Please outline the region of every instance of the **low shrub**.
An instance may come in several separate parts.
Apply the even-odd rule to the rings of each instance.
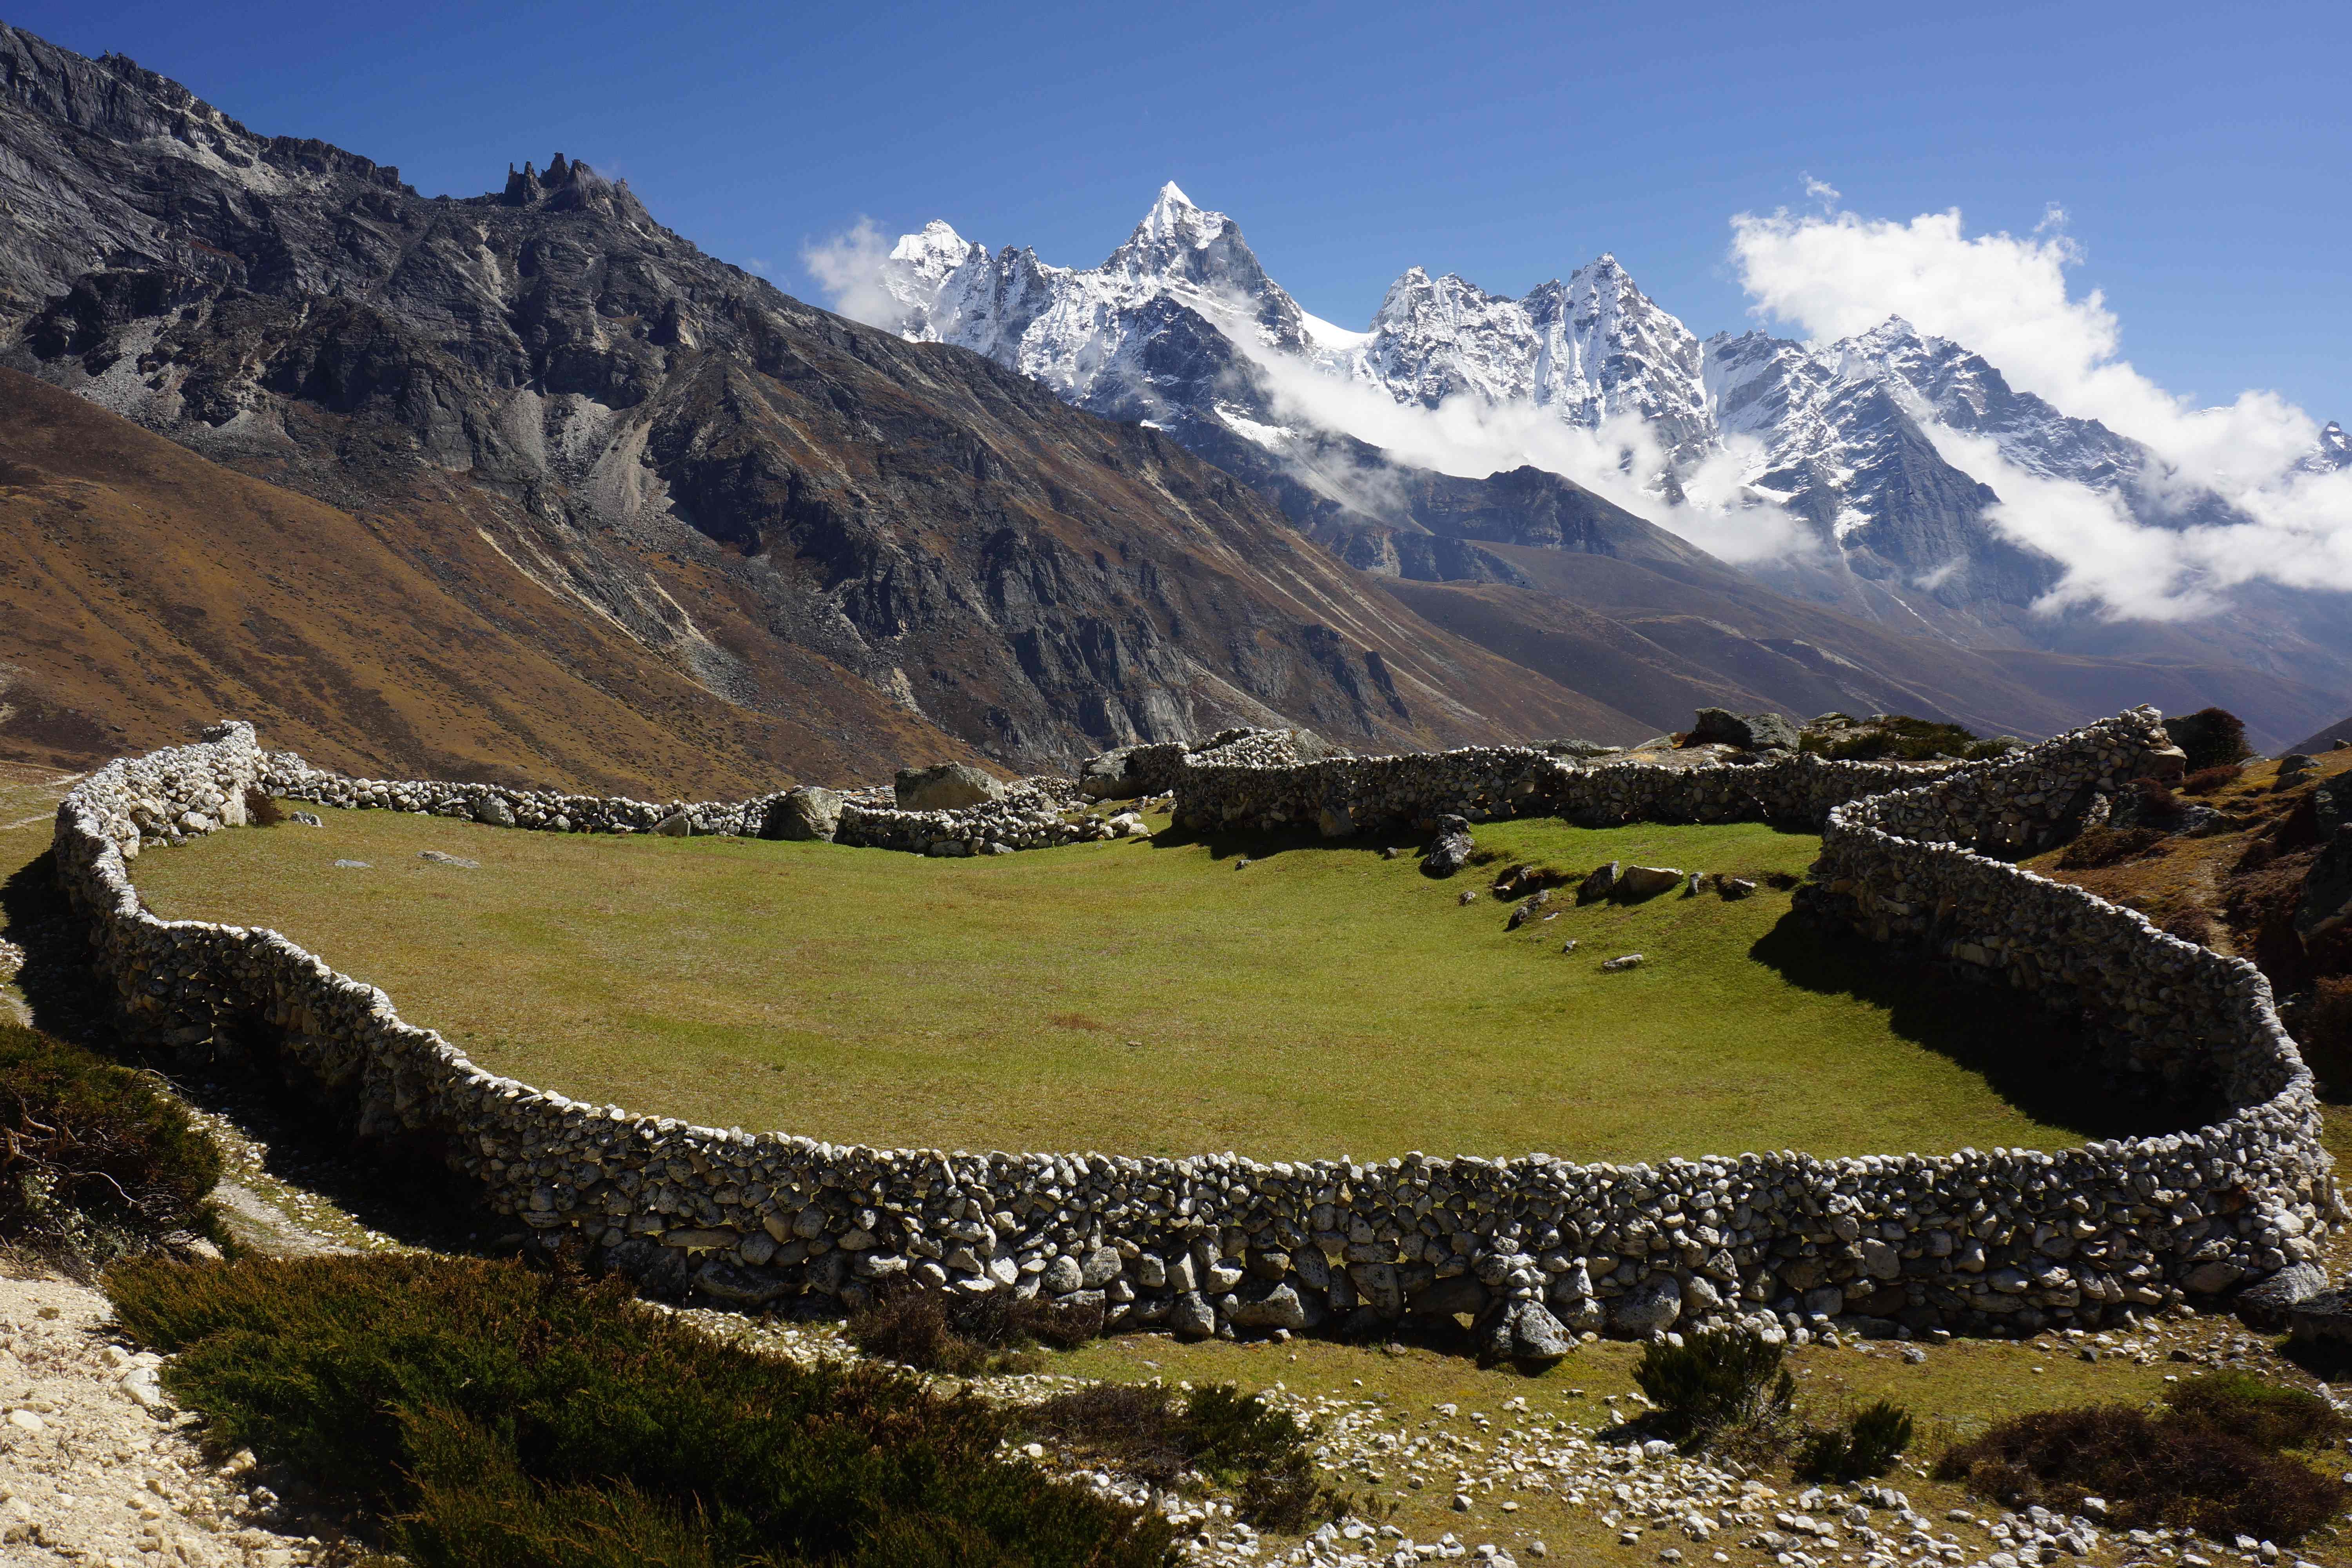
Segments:
[[[2164,1401],[2176,1415],[2201,1423],[2268,1451],[2307,1449],[2334,1443],[2352,1430],[2352,1424],[2323,1396],[2305,1390],[2270,1383],[2244,1371],[2223,1369],[2195,1375],[2168,1389]]]
[[[605,1285],[499,1263],[418,1254],[194,1265],[118,1264],[107,1281],[123,1327],[140,1342],[174,1356],[164,1380],[226,1447],[243,1446],[376,1514],[393,1548],[421,1568],[568,1568],[656,1563],[680,1568],[761,1563],[872,1568],[1158,1567],[1169,1560],[1170,1527],[1002,1454],[1007,1416],[971,1395],[944,1396],[887,1367],[796,1364],[721,1342]]]
[[[1696,1446],[1730,1428],[1772,1428],[1786,1422],[1795,1395],[1793,1379],[1784,1365],[1784,1348],[1747,1329],[1730,1328],[1690,1333],[1679,1347],[1662,1340],[1650,1343],[1633,1369],[1634,1381],[1656,1409],[1650,1421],[1664,1434],[1688,1446]]]
[[[2352,1090],[2352,975],[2324,976],[2313,982],[2306,998],[2289,1016],[2290,1027],[2300,1052],[2325,1090],[2337,1097]]]
[[[2129,781],[2126,787],[2131,794],[2131,803],[2143,821],[2151,820],[2164,821],[2179,816],[2184,809],[2182,802],[2171,788],[2157,779],[2145,777]]]
[[[2160,928],[2168,935],[2202,945],[2210,945],[2217,935],[2216,922],[2209,912],[2200,908],[2191,906],[2178,911],[2162,921]]]
[[[180,1104],[143,1075],[12,1023],[0,1023],[0,1235],[72,1262],[101,1264],[175,1231],[212,1235],[215,1222],[207,1200],[223,1170],[219,1150]]]
[[[1257,1528],[1295,1531],[1310,1521],[1346,1512],[1350,1501],[1317,1480],[1307,1431],[1292,1415],[1230,1384],[1207,1385],[1177,1395],[1160,1385],[1097,1384],[1072,1391],[1020,1412],[1015,1418],[1024,1431],[1055,1438],[1152,1484],[1165,1486],[1188,1469],[1195,1469],[1234,1490],[1236,1516]]]
[[[1099,1334],[1103,1317],[1099,1306],[1072,1306],[999,1289],[979,1297],[957,1296],[900,1285],[850,1314],[844,1330],[852,1342],[866,1352],[926,1371],[965,1375],[1032,1370],[1035,1362],[1030,1354],[1039,1344],[1068,1350]]]
[[[2057,863],[2061,868],[2082,869],[2105,868],[2143,853],[2160,843],[2166,836],[2154,828],[2098,826],[2084,830],[2062,851]]]
[[[1843,1484],[1885,1476],[1909,1445],[1914,1434],[1913,1417],[1904,1408],[1881,1399],[1837,1425],[1813,1432],[1807,1438],[1795,1466],[1798,1475],[1806,1479]]]
[[[2243,772],[2242,764],[2231,763],[2198,770],[2189,773],[2180,782],[2179,792],[2190,795],[2209,795],[2238,780]]]
[[[2187,754],[2187,768],[2191,773],[2242,762],[2252,754],[2246,741],[2243,721],[2219,707],[2210,707],[2193,713],[2167,720],[2164,726],[2172,742]]]
[[[1981,1436],[1951,1448],[1937,1462],[1937,1478],[1962,1483],[1979,1496],[2016,1510],[2037,1504],[2071,1515],[2091,1495],[2106,1500],[2112,1519],[2122,1528],[2185,1527],[2224,1541],[2241,1534],[2287,1545],[2326,1522],[2345,1506],[2344,1483],[2245,1435],[2244,1409],[2262,1402],[2225,1394],[2208,1401],[2235,1409],[2236,1428],[2178,1408],[2157,1416],[2119,1405],[2036,1412],[1999,1422]]]

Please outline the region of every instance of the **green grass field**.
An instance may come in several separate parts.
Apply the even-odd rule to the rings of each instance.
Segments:
[[[276,928],[392,995],[406,1018],[436,1027],[488,1068],[580,1098],[698,1121],[880,1145],[1380,1158],[1409,1151],[1621,1161],[1783,1147],[1824,1153],[2063,1144],[2085,1132],[2082,1100],[2046,1089],[2047,1043],[1990,993],[1954,998],[1912,984],[1877,952],[1824,946],[1788,915],[1787,892],[1575,908],[1507,935],[1503,903],[1457,901],[1492,870],[1438,882],[1363,848],[1259,847],[1246,868],[1199,842],[1121,841],[990,858],[943,860],[814,844],[530,834],[401,814],[326,812],[327,826],[239,830],[141,858],[133,875],[157,913]],[[1805,868],[1818,841],[1754,825],[1589,830],[1534,820],[1482,826],[1479,842],[1510,857],[1580,870],[1610,858],[1748,875]],[[1629,951],[1646,954],[1644,968],[1606,975],[1599,961]],[[426,848],[478,860],[473,870],[419,859]]]

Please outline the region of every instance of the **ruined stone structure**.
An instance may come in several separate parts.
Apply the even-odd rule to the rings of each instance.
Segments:
[[[1804,758],[1685,769],[1577,764],[1519,748],[1248,766],[1186,752],[1149,760],[1170,775],[1179,820],[1198,826],[1306,826],[1336,836],[1439,817],[1556,813],[1582,823],[1762,817],[1822,824],[1825,851],[1799,902],[1815,917],[2023,991],[2086,1022],[2083,1046],[2116,1074],[2210,1098],[2221,1110],[2197,1130],[2046,1152],[2002,1149],[1826,1160],[1779,1152],[1629,1166],[1413,1156],[1375,1163],[867,1149],[690,1125],[573,1101],[482,1070],[434,1033],[402,1022],[390,1000],[271,931],[154,918],[128,876],[141,847],[238,825],[254,789],[541,827],[759,832],[768,802],[656,805],[486,789],[341,781],[261,753],[247,725],[221,725],[202,743],[109,764],[78,786],[58,811],[57,867],[132,1037],[194,1062],[269,1064],[361,1138],[447,1161],[500,1213],[644,1275],[749,1305],[803,1292],[845,1302],[894,1279],[957,1291],[1033,1290],[1100,1308],[1108,1328],[1162,1323],[1182,1333],[1378,1327],[1410,1312],[1473,1313],[1497,1353],[1552,1356],[1586,1328],[1638,1335],[1738,1318],[1774,1332],[1854,1313],[1926,1330],[2078,1325],[2219,1292],[2308,1258],[2337,1207],[2310,1076],[2278,1023],[2265,981],[2252,966],[2164,935],[2135,913],[1991,858],[2063,838],[2103,795],[2174,758],[2154,711],[2139,709],[2000,759],[1932,772]]]

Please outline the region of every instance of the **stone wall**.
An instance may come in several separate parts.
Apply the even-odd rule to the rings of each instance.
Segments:
[[[761,837],[767,833],[781,791],[735,802],[645,802],[624,797],[586,796],[474,783],[358,779],[313,767],[291,752],[269,755],[257,781],[272,795],[344,808],[394,810],[464,818],[496,826],[552,831]],[[1077,796],[1059,781],[1032,780],[1012,785],[1003,801],[958,810],[910,811],[898,809],[888,787],[845,792],[836,837],[843,844],[943,856],[1045,847],[1116,836],[1102,821],[1063,816]]]
[[[1873,940],[1920,948],[2091,1016],[2091,1046],[2119,1069],[2218,1093],[2226,1110],[2197,1131],[2042,1152],[2017,1149],[1822,1160],[1786,1152],[1625,1166],[1413,1156],[1377,1163],[887,1151],[708,1128],[579,1103],[482,1070],[435,1034],[402,1022],[389,1000],[273,932],[155,918],[142,908],[126,868],[141,843],[235,826],[247,787],[282,779],[243,725],[222,726],[203,743],[108,765],[76,788],[58,811],[58,869],[133,1037],[197,1060],[282,1073],[357,1136],[446,1161],[499,1213],[638,1273],[746,1305],[801,1293],[852,1302],[887,1280],[971,1292],[1039,1291],[1102,1308],[1108,1327],[1162,1323],[1186,1334],[1323,1328],[1376,1332],[1403,1314],[1472,1312],[1496,1353],[1556,1355],[1577,1329],[1642,1334],[1736,1318],[1779,1334],[1845,1314],[1963,1331],[2078,1324],[2216,1292],[2310,1256],[2336,1204],[2310,1081],[2252,967],[2161,936],[2136,915],[1959,847],[1959,840],[2023,844],[2063,830],[2079,798],[2132,777],[2164,743],[2154,712],[2142,709],[1993,763],[1959,766],[1921,784],[1917,772],[1806,761],[1696,770],[1564,769],[1540,754],[1500,750],[1273,768],[1181,767],[1178,810],[1194,821],[1300,822],[1328,808],[1381,819],[1559,809],[1584,820],[1712,820],[1744,815],[1826,820],[1825,850],[1804,906]],[[531,798],[532,811],[578,826],[565,797]]]

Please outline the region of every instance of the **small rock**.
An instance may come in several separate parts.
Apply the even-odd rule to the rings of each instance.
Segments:
[[[1475,889],[1463,890],[1457,900],[1458,905],[1467,906],[1475,902],[1478,896]]]
[[[1757,884],[1749,879],[1733,877],[1718,877],[1716,885],[1719,896],[1726,900],[1736,900],[1751,896],[1757,889]]]
[[[1603,961],[1600,967],[1603,972],[1613,973],[1640,967],[1644,962],[1644,955],[1640,953],[1630,953]]]
[[[1650,898],[1665,892],[1683,883],[1685,874],[1678,868],[1634,866],[1626,868],[1617,876],[1616,896],[1635,900]]]
[[[1560,952],[1564,954],[1570,954],[1577,951],[1579,943],[1577,939],[1570,939],[1563,943]]]
[[[443,851],[428,849],[419,852],[418,858],[430,862],[463,868],[480,868],[478,861],[456,856]]]
[[[296,810],[289,815],[288,821],[292,824],[318,827],[323,827],[323,819],[317,815],[307,811]]]
[[[343,858],[333,861],[333,866],[338,868],[372,868],[372,863],[356,859]]]

